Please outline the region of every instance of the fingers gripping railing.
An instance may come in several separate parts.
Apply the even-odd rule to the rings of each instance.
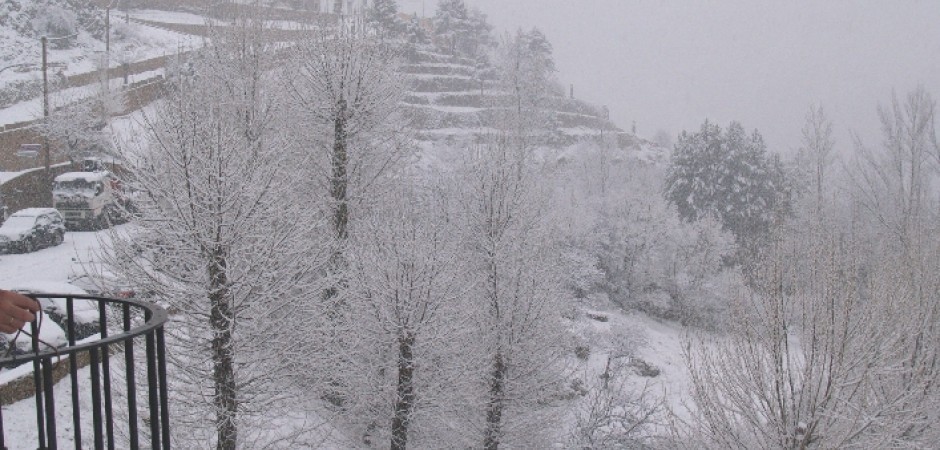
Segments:
[[[26,433],[22,429],[12,430],[10,420],[4,421],[5,409],[0,409],[0,450],[25,446],[56,450],[61,445],[78,448],[93,445],[94,449],[140,448],[142,441],[150,440],[147,448],[170,449],[170,438],[164,331],[168,313],[161,307],[140,301],[76,295],[34,294],[45,305],[60,305],[41,315],[13,340],[0,356],[0,366],[8,368],[28,363],[32,364],[31,385],[28,378],[17,388],[20,400],[34,395],[35,411],[34,432]],[[60,315],[56,321],[65,333],[65,345],[49,342],[43,331],[43,322]],[[124,352],[124,369],[112,370],[112,354]],[[65,376],[69,377],[69,398],[57,398],[57,389],[61,395],[63,387],[56,388]],[[57,407],[71,412],[71,424],[58,424],[64,417],[55,415]],[[135,361],[142,340],[146,362],[142,368]],[[0,388],[0,404],[12,403],[11,395]],[[22,439],[23,434],[35,436],[35,442],[14,442],[7,436]],[[17,346],[16,339],[30,339],[29,346]],[[28,421],[18,416],[16,423],[20,426]],[[147,395],[147,401],[137,402],[138,395]],[[146,391],[139,391],[138,383],[146,383]],[[115,404],[126,398],[126,407]],[[80,365],[89,368],[80,374]],[[76,303],[82,308],[77,315]]]

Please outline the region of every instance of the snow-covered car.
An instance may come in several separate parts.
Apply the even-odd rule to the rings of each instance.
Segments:
[[[64,240],[65,231],[65,223],[61,214],[55,208],[28,208],[16,212],[6,219],[0,227],[0,252],[12,252],[16,251],[27,253],[44,247],[60,245]]]

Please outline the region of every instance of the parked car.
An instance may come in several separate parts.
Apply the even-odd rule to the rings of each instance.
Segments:
[[[29,208],[14,212],[0,227],[0,251],[7,252],[17,251],[27,253],[44,247],[60,245],[64,240],[65,230],[65,223],[61,214],[55,208]]]

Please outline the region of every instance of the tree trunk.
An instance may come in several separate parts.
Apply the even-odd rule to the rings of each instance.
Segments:
[[[212,344],[213,378],[215,389],[214,405],[216,410],[217,450],[235,450],[237,441],[237,388],[235,380],[233,338],[232,333],[234,319],[226,271],[226,257],[223,249],[215,249],[208,268],[210,279],[210,324],[213,334]]]
[[[414,405],[415,397],[413,381],[414,367],[413,347],[415,338],[412,334],[408,333],[399,337],[399,351],[397,397],[392,423],[391,450],[403,450],[407,448],[408,430],[410,422],[410,418]]]
[[[343,240],[347,239],[348,207],[347,191],[348,185],[347,170],[348,160],[347,137],[347,103],[344,99],[340,99],[337,105],[337,111],[334,117],[334,139],[332,161],[331,195],[334,203],[334,216],[333,220],[334,230],[338,239]]]
[[[501,350],[497,350],[492,368],[490,384],[489,397],[490,397],[487,408],[487,420],[483,446],[485,450],[496,450],[499,448],[501,433],[501,418],[504,406],[504,397],[506,370]]]

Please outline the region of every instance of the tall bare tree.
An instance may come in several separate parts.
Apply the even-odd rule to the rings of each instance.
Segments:
[[[396,53],[389,45],[377,41],[368,36],[344,28],[327,27],[309,32],[310,36],[299,43],[292,58],[297,64],[290,67],[285,78],[291,93],[292,116],[289,120],[294,141],[289,148],[298,153],[309,155],[311,163],[308,169],[308,195],[312,198],[328,197],[324,210],[332,220],[330,233],[336,243],[332,271],[342,272],[344,265],[344,246],[349,234],[349,223],[364,209],[377,200],[393,171],[412,150],[399,104],[404,88]]]
[[[273,88],[269,47],[260,21],[240,20],[230,27],[213,30],[211,43],[194,54],[194,74],[178,79],[168,96],[144,122],[147,146],[122,149],[131,184],[140,192],[135,226],[117,234],[106,256],[111,270],[175,312],[168,330],[168,353],[173,397],[175,443],[182,446],[207,447],[229,450],[241,447],[291,447],[311,444],[303,440],[312,420],[295,407],[300,391],[293,378],[293,360],[284,357],[297,350],[298,338],[288,324],[297,295],[313,288],[300,284],[308,271],[324,263],[302,233],[311,217],[294,199],[298,173],[284,148],[279,118],[282,93]]]
[[[463,384],[458,374],[438,366],[444,364],[459,368],[467,336],[467,303],[465,298],[469,285],[465,272],[466,266],[459,240],[455,238],[457,229],[441,196],[429,189],[403,181],[403,185],[395,188],[385,204],[362,219],[350,253],[351,264],[350,309],[358,329],[347,361],[351,368],[349,377],[355,379],[348,397],[364,399],[357,408],[349,408],[354,415],[367,419],[375,424],[369,434],[388,435],[389,449],[404,449],[410,446],[440,446],[449,444],[436,430],[452,415],[451,392]]]
[[[561,377],[560,344],[562,333],[557,318],[560,313],[558,302],[562,294],[557,253],[544,219],[545,191],[538,185],[538,167],[527,153],[531,149],[519,148],[509,136],[496,136],[491,143],[476,149],[462,168],[460,207],[464,212],[466,244],[479,285],[472,295],[480,305],[476,320],[482,364],[484,419],[482,426],[482,447],[493,450],[502,445],[538,445],[537,441],[526,440],[543,436],[551,421],[546,415],[554,392],[551,388]]]
[[[925,238],[931,214],[936,213],[929,207],[937,197],[934,187],[936,176],[931,166],[937,140],[935,121],[936,103],[924,87],[920,87],[907,95],[903,101],[894,96],[890,105],[878,107],[884,141],[882,146],[873,148],[865,145],[856,137],[856,147],[859,157],[855,166],[851,172],[859,202],[869,214],[878,219],[878,223],[893,236],[893,240],[906,250],[914,250],[920,239]]]
[[[811,173],[813,191],[815,195],[814,210],[817,217],[822,217],[821,213],[826,193],[826,187],[830,182],[827,178],[832,174],[828,173],[834,161],[834,151],[833,125],[826,115],[822,106],[812,104],[807,114],[805,123],[802,129],[802,145],[800,149],[801,155],[805,160],[807,171]]]

